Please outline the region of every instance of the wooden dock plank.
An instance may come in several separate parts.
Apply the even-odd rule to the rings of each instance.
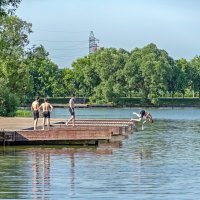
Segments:
[[[100,142],[98,141],[105,141],[112,142],[121,141],[125,138],[132,132],[132,128],[134,123],[127,120],[105,119],[82,119],[76,120],[75,125],[69,124],[67,127],[65,124],[66,120],[56,119],[51,119],[52,124],[49,129],[46,126],[45,130],[42,130],[41,121],[39,123],[38,130],[33,130],[33,127],[30,127],[30,122],[33,122],[33,119],[27,118],[10,118],[6,119],[1,117],[0,122],[5,122],[6,126],[3,127],[10,127],[10,129],[3,129],[0,127],[2,131],[0,133],[0,141],[3,145],[6,142],[14,144],[17,144],[21,142],[24,144],[30,144],[30,142],[34,142],[34,144],[45,144],[52,141],[52,144],[60,144],[59,141],[67,141],[71,144],[75,143],[74,144],[78,141],[84,141],[83,142],[89,141],[95,144]]]
[[[54,130],[49,130],[41,131],[43,130],[33,131],[17,131],[15,138],[16,138],[16,141],[27,141],[50,140],[107,140],[111,139],[112,135],[112,133],[107,131],[101,130],[72,130],[57,129],[56,131]]]
[[[85,131],[90,130],[103,130],[109,132],[110,132],[114,135],[119,135],[123,133],[123,127],[117,126],[97,126],[93,124],[91,125],[86,125],[70,126],[62,125],[54,124],[51,128],[51,130],[57,129],[57,128],[69,130],[77,130],[81,131],[81,130]]]

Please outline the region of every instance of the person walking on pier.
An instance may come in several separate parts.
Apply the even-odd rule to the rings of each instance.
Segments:
[[[34,122],[34,130],[36,130],[37,129],[37,125],[39,116],[39,112],[40,108],[39,107],[39,103],[40,99],[38,95],[35,100],[32,104],[31,107],[32,112],[33,110]]]
[[[53,107],[49,102],[48,104],[48,100],[46,97],[44,100],[44,104],[43,102],[39,108],[40,110],[42,107],[43,113],[43,131],[45,128],[45,124],[47,118],[47,125],[49,129],[50,125],[50,112],[52,112],[53,108]]]
[[[74,96],[71,96],[70,100],[69,101],[69,111],[71,115],[70,119],[66,122],[66,124],[67,126],[72,119],[73,122],[73,126],[75,126],[75,109]]]

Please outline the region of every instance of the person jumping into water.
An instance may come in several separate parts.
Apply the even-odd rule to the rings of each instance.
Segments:
[[[131,121],[139,122],[143,121],[142,124],[142,131],[144,129],[143,126],[146,122],[153,123],[154,122],[153,119],[152,115],[148,112],[144,111],[146,110],[142,110],[141,109],[140,114],[134,112],[132,113],[138,117],[138,118],[131,119]]]

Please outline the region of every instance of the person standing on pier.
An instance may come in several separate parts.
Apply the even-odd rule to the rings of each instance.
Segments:
[[[75,126],[75,109],[74,96],[71,96],[70,100],[69,101],[69,111],[71,115],[70,119],[66,122],[66,124],[67,126],[72,119],[73,122],[73,126]]]
[[[39,109],[40,111],[39,104],[40,98],[41,97],[37,96],[34,102],[33,102],[31,106],[31,110],[33,111],[34,121],[34,130],[37,130],[37,126],[39,115]]]
[[[45,124],[47,118],[47,125],[49,129],[50,125],[50,112],[52,112],[53,108],[53,107],[49,102],[48,104],[48,100],[46,97],[44,100],[44,104],[43,102],[39,108],[40,110],[42,107],[43,113],[43,131],[45,128]]]

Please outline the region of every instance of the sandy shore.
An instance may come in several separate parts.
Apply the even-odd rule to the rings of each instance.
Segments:
[[[33,127],[34,120],[33,119],[33,118],[16,117],[9,117],[11,118],[5,117],[0,117],[0,130],[4,129],[5,130],[19,130],[21,129]],[[53,119],[52,117],[51,122],[52,123],[63,121],[63,122],[67,120],[65,119]],[[42,122],[43,118],[39,118],[38,121],[38,126],[41,126],[42,124]]]

